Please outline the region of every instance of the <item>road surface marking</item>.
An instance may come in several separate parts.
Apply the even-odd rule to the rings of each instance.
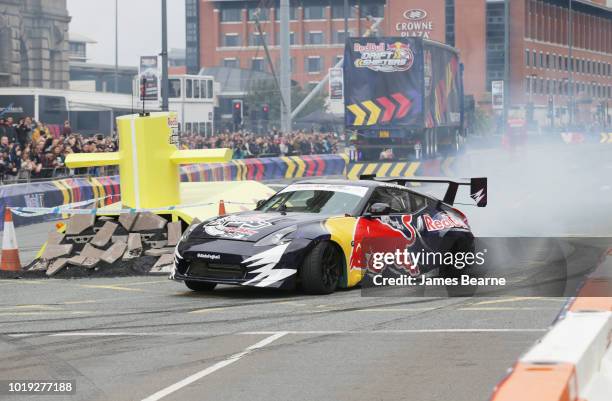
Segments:
[[[271,343],[287,334],[286,332],[276,332],[276,333],[248,347],[243,351],[233,355],[228,358],[217,363],[186,378],[161,390],[146,398],[142,401],[157,401],[204,377],[209,375],[239,360],[250,353]]]
[[[188,314],[198,314],[210,312],[214,312],[218,311],[227,310],[227,308],[225,307],[211,307],[213,308],[209,308],[199,309],[188,312]]]
[[[554,298],[534,297],[511,297],[513,298],[508,298],[493,300],[477,302],[471,305],[482,305],[495,304],[512,302],[523,301],[537,300],[538,301],[554,301],[563,303],[567,300],[564,298],[558,299]]]
[[[553,307],[547,307],[549,308],[543,307],[468,307],[464,308],[460,308],[456,310],[463,311],[508,311],[529,310],[556,310],[559,308]]]
[[[121,291],[147,292],[145,290],[137,288],[131,288],[114,285],[95,285],[83,284],[78,286],[87,288],[104,289],[109,289]]]

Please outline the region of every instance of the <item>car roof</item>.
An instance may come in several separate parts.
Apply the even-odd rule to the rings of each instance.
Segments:
[[[372,180],[359,180],[337,179],[309,179],[305,180],[295,181],[291,184],[318,184],[341,185],[345,185],[367,187],[378,187],[382,183]]]

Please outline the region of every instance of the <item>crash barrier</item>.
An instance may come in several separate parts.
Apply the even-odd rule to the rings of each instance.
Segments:
[[[495,389],[491,401],[508,401],[512,400],[533,401],[604,401],[609,400],[612,393],[612,349],[610,343],[612,332],[612,297],[609,296],[612,290],[612,247],[603,257],[599,266],[586,280],[578,294],[544,337],[520,358],[510,373]]]
[[[0,186],[0,210],[4,210],[5,206],[14,207],[54,207],[68,204],[96,199],[99,207],[104,206],[120,200],[119,176],[106,177],[69,178],[59,180],[22,184]],[[37,216],[26,217],[17,215],[14,216],[14,223],[17,226],[58,219],[57,214],[42,214]],[[3,221],[0,221],[0,229],[3,229]]]
[[[593,134],[589,133],[579,132],[569,131],[571,132],[561,132],[560,136],[564,143],[569,144],[595,143],[606,144],[612,144],[612,132],[602,132],[598,134]]]
[[[455,157],[422,161],[406,162],[350,162],[347,155],[313,155],[309,156],[299,156],[236,160],[226,163],[217,163],[197,164],[181,166],[181,182],[237,181],[248,180],[262,181],[280,179],[290,179],[323,176],[340,176],[345,175],[350,179],[358,179],[360,174],[376,174],[381,177],[398,176],[453,176],[453,167],[456,161]],[[119,176],[109,176],[107,177],[81,177],[41,182],[0,186],[0,211],[5,206],[51,208],[91,199],[104,198],[98,206],[103,206],[120,200]],[[57,214],[42,214],[26,218],[22,216],[15,216],[15,225],[19,226],[57,219]],[[0,220],[0,230],[3,224]]]
[[[344,175],[349,160],[347,155],[307,155],[299,156],[261,158],[234,160],[228,163],[212,163],[182,166],[181,181],[186,182],[217,181],[231,181],[254,180],[259,181],[268,180],[300,178],[322,176]]]

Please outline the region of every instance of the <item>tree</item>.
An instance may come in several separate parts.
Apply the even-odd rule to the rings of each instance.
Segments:
[[[245,99],[249,114],[254,111],[259,112],[265,103],[269,105],[269,116],[270,124],[279,127],[280,125],[280,109],[281,105],[280,94],[275,83],[273,78],[268,79],[259,79],[252,82],[249,88]],[[326,93],[319,92],[309,103],[296,117],[297,118],[307,115],[317,110],[325,109]],[[291,96],[292,108],[295,108],[308,95],[309,91],[304,90],[292,80]]]

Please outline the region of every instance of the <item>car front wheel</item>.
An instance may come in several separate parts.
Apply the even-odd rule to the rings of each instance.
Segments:
[[[301,271],[301,279],[302,287],[305,292],[313,294],[329,294],[335,291],[340,278],[342,264],[341,253],[336,246],[328,242],[319,242],[305,258]]]
[[[201,292],[207,292],[212,291],[216,287],[216,283],[204,282],[194,281],[190,281],[186,280],[185,285],[190,289],[194,291]]]

